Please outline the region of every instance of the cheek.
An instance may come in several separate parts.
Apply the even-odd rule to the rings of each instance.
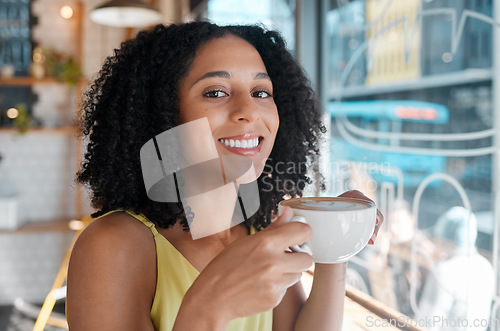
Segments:
[[[207,118],[211,129],[214,130],[214,128],[219,127],[224,120],[223,114],[218,113],[205,108],[200,108],[192,107],[188,109],[181,109],[179,116],[179,123],[181,124],[196,120],[203,118]]]
[[[179,111],[179,115],[178,120],[179,124],[184,124],[196,119],[193,115],[193,113],[188,110],[182,105],[181,104]]]
[[[279,128],[280,121],[278,113],[276,113],[275,132],[275,136]]]
[[[218,128],[222,127],[226,124],[227,118],[225,114],[220,112],[211,111],[207,111],[199,114],[200,118],[205,116],[208,120],[212,132],[216,131]]]
[[[280,121],[279,116],[277,110],[273,111],[275,112],[270,112],[269,114],[266,118],[267,125],[270,132],[271,132],[276,136],[279,127]]]
[[[208,112],[207,111],[206,106],[201,103],[196,97],[189,94],[183,95],[182,94],[178,97],[180,98],[179,107],[179,124],[185,123],[205,117]]]

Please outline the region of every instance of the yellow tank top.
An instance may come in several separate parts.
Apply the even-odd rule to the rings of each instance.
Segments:
[[[169,241],[159,233],[152,222],[147,219],[144,215],[127,212],[132,216],[150,228],[153,234],[156,246],[157,264],[157,281],[155,295],[150,314],[155,330],[160,331],[171,331],[178,311],[184,296],[187,291],[199,274],[199,273]],[[226,330],[229,331],[272,331],[272,310],[252,316],[236,319],[230,322]]]

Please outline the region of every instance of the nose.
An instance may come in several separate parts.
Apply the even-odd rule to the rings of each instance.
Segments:
[[[259,110],[257,105],[253,101],[251,97],[242,97],[234,100],[235,101],[232,108],[231,117],[232,121],[243,122],[251,122],[256,121],[259,117]]]

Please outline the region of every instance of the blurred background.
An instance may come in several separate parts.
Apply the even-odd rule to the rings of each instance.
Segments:
[[[92,212],[86,192],[73,181],[86,143],[78,138],[75,122],[81,92],[120,42],[132,37],[142,28],[160,22],[165,24],[207,18],[220,24],[259,23],[281,31],[291,51],[303,65],[321,98],[328,132],[321,160],[313,160],[312,177],[320,170],[327,178],[327,192],[315,190],[309,194],[336,195],[350,189],[359,189],[377,202],[386,219],[374,246],[368,247],[349,262],[348,283],[385,306],[414,320],[418,327],[440,330],[500,330],[499,247],[500,223],[499,171],[500,131],[500,2],[495,0],[184,0],[156,0],[140,2],[121,23],[94,9],[108,6],[103,0],[0,0],[0,330],[30,330],[58,272],[83,217]],[[63,302],[64,292],[57,299]]]

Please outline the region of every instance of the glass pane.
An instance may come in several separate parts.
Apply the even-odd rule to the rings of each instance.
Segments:
[[[29,1],[0,1],[0,21],[9,23],[0,25],[0,75],[9,77],[15,75],[23,76],[28,74],[30,69],[32,53],[31,27],[32,23],[31,10],[31,5]]]
[[[235,24],[250,24],[261,23],[271,29],[275,29],[281,32],[288,44],[288,49],[295,50],[295,27],[294,20],[295,0],[243,0],[239,1],[225,0],[209,0],[205,14],[208,19],[216,23],[224,25]]]
[[[494,111],[498,74],[493,69],[493,34],[495,28],[492,0],[408,0],[402,1],[380,0],[356,0],[352,1],[331,1],[332,5],[326,16],[328,39],[328,103],[325,108],[331,116],[330,173],[329,194],[336,195],[348,189],[358,189],[376,200],[386,219],[374,246],[368,247],[350,262],[349,267],[356,276],[352,284],[425,326],[440,329],[461,330],[465,323],[480,331],[480,326],[490,325],[492,331],[500,327],[498,279],[498,238],[499,218],[495,216],[495,191],[498,184],[498,168],[495,157],[499,122]]]

